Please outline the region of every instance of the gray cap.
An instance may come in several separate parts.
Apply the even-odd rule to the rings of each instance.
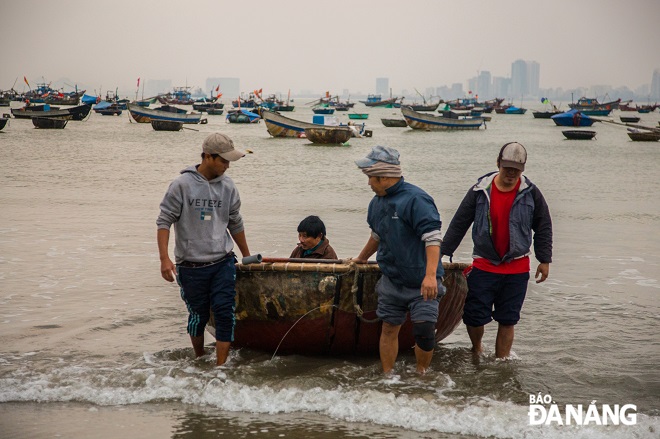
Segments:
[[[224,159],[230,161],[235,161],[245,156],[244,152],[235,149],[233,141],[226,135],[219,133],[213,133],[206,138],[203,143],[203,152],[209,154],[218,154]]]
[[[361,168],[365,168],[373,166],[378,161],[387,163],[395,165],[400,165],[399,158],[400,154],[397,150],[386,146],[374,146],[364,159],[360,159],[355,161],[356,165]]]
[[[527,158],[527,154],[526,150],[522,144],[516,142],[512,142],[505,145],[502,149],[500,159],[500,167],[508,167],[517,169],[524,171]]]

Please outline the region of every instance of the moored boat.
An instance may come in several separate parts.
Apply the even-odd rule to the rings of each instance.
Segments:
[[[386,127],[407,127],[407,124],[405,119],[393,119],[381,118],[381,120],[382,124]]]
[[[660,131],[651,131],[631,130],[629,129],[628,135],[632,141],[644,141],[648,142],[655,141],[660,141]]]
[[[504,114],[510,114],[521,115],[526,113],[527,109],[519,107],[513,106],[510,107],[506,109],[505,108]]]
[[[594,138],[596,134],[596,131],[582,130],[565,130],[561,132],[567,139],[576,140],[589,140]]]
[[[304,137],[305,128],[312,128],[317,126],[311,123],[297,120],[286,117],[276,112],[272,111],[264,110],[261,114],[269,134],[274,137]]]
[[[9,120],[8,114],[4,114],[2,118],[0,118],[0,131],[4,129],[8,124],[10,119]]]
[[[71,116],[63,116],[61,117],[34,117],[31,119],[33,124],[35,128],[46,129],[63,129],[71,118]]]
[[[226,117],[226,121],[229,123],[258,123],[261,119],[259,114],[242,109],[235,109],[229,111]]]
[[[368,119],[369,114],[367,113],[348,113],[349,120],[350,119],[359,119],[361,120]]]
[[[346,143],[353,135],[353,130],[347,126],[317,126],[315,127],[305,129],[305,135],[312,143],[323,144],[332,144],[336,145]]]
[[[172,106],[166,105],[156,108],[141,107],[134,103],[128,103],[127,106],[129,113],[134,120],[139,123],[148,123],[152,120],[165,120],[185,123],[188,124],[196,124],[201,122],[201,113],[189,113],[185,110]]]
[[[456,115],[456,117],[450,117],[440,116],[428,113],[417,112],[407,107],[402,107],[401,112],[408,125],[413,129],[430,130],[478,130],[484,123],[483,117],[475,116],[468,116]]]
[[[234,347],[251,349],[276,354],[331,355],[377,355],[382,324],[376,317],[377,296],[374,287],[381,275],[378,264],[356,264],[339,260],[335,263],[303,262],[297,262],[274,262],[246,265],[238,264],[236,279],[236,322]],[[460,324],[467,288],[462,272],[468,265],[460,263],[444,263],[445,274],[443,282],[447,292],[440,302],[438,322],[436,326],[436,343],[445,338]],[[411,322],[408,318],[401,328],[399,339],[399,351],[408,351],[414,344]]]
[[[157,131],[179,131],[183,129],[183,122],[168,120],[162,120],[152,119],[151,122],[152,128]]]
[[[552,116],[551,118],[557,126],[591,126],[596,121],[589,116],[581,113],[581,112],[574,109],[569,110],[569,111]]]
[[[620,116],[620,118],[621,122],[628,123],[636,123],[640,121],[641,119],[640,117],[636,116]]]
[[[84,120],[89,114],[92,108],[91,105],[87,105],[85,104],[74,107],[62,109],[59,107],[53,107],[48,104],[42,105],[32,105],[10,110],[13,116],[18,119],[30,119],[34,117],[62,117],[71,116],[70,120],[80,121]]]

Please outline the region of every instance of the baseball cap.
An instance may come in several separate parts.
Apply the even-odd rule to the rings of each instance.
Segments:
[[[395,165],[400,165],[399,158],[400,154],[397,150],[386,146],[374,146],[370,152],[368,153],[366,157],[355,161],[356,165],[361,168],[365,168],[373,166],[377,162],[379,161]]]
[[[235,161],[245,156],[245,153],[239,150],[235,149],[233,141],[226,135],[219,133],[213,133],[206,138],[203,143],[203,152],[209,154],[218,154],[224,159],[230,161]]]
[[[527,154],[526,150],[522,144],[516,142],[512,142],[503,146],[500,157],[500,166],[505,167],[509,167],[518,169],[524,172],[525,165],[527,158]]]

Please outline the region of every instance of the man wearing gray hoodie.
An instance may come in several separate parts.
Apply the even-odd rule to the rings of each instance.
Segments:
[[[238,191],[232,179],[224,174],[232,161],[236,161],[246,154],[234,148],[233,141],[225,134],[215,133],[208,136],[203,143],[202,162],[181,171],[181,175],[171,183],[160,205],[160,213],[157,220],[157,237],[162,277],[169,282],[177,281],[189,313],[187,329],[197,358],[204,355],[204,329],[210,317],[210,310],[214,314],[216,333],[216,364],[221,365],[226,362],[231,342],[234,341],[236,258],[232,250],[234,241],[244,257],[250,255],[240,212],[241,203]],[[168,248],[171,225],[175,229],[175,263],[170,259]]]

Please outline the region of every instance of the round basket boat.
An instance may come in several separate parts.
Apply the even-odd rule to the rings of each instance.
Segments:
[[[352,136],[352,130],[346,126],[341,127],[337,126],[335,127],[323,127],[305,128],[305,135],[312,143],[321,144],[331,144],[338,145],[347,142]]]
[[[312,262],[284,262],[237,265],[235,347],[243,347],[275,354],[336,355],[373,355],[378,353],[381,321],[376,318],[377,299],[375,286],[381,274],[378,264],[356,264],[349,261],[336,261],[337,263]],[[440,341],[449,335],[461,322],[463,307],[467,291],[467,284],[462,273],[468,264],[458,263],[444,263],[445,274],[443,283],[447,292],[440,301],[438,322],[436,326],[436,341]],[[402,352],[409,349],[415,344],[411,324],[409,317],[400,330],[399,347]],[[211,334],[215,335],[213,315],[207,328]]]
[[[561,132],[567,139],[576,140],[590,140],[594,138],[596,134],[596,131],[582,130],[565,130]]]
[[[182,130],[183,126],[183,122],[176,121],[164,120],[151,119],[151,124],[153,129],[157,131],[178,131]]]

